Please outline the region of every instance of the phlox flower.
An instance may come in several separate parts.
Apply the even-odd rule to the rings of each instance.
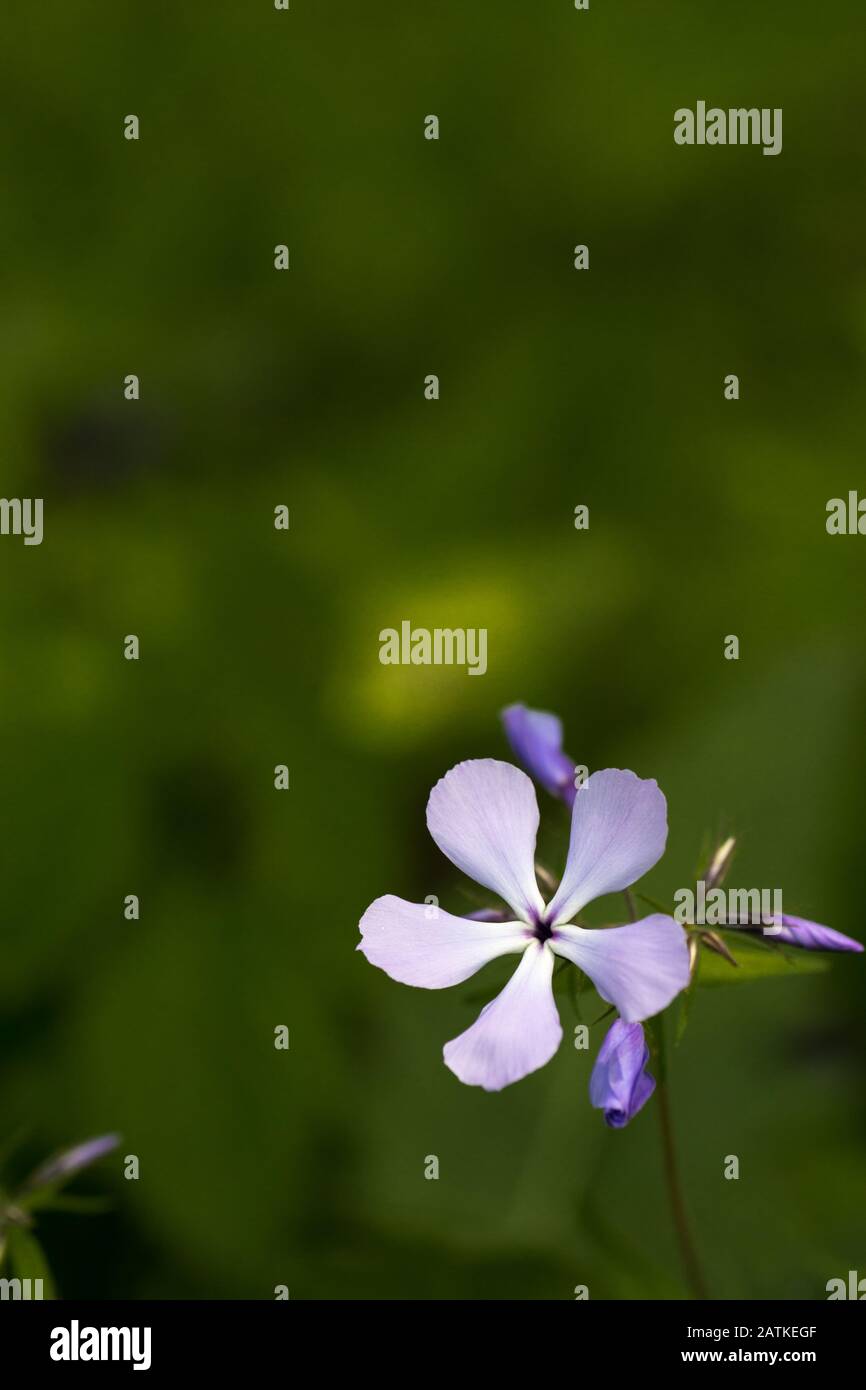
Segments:
[[[396,981],[423,988],[441,988],[461,983],[494,958],[512,954],[520,959],[508,984],[482,1011],[474,1025],[444,1046],[444,1062],[461,1081],[494,1092],[542,1067],[556,1052],[563,1033],[551,987],[557,955],[578,966],[626,1024],[639,1022],[663,1010],[689,981],[689,955],[684,930],[669,916],[657,913],[631,925],[589,930],[574,924],[578,913],[595,898],[628,888],[657,862],[664,850],[667,836],[666,801],[656,782],[616,768],[595,772],[574,796],[568,854],[562,879],[549,904],[543,900],[534,871],[539,812],[532,781],[522,770],[498,760],[480,759],[457,764],[434,786],[427,804],[427,826],[434,841],[457,868],[501,898],[511,911],[502,922],[454,916],[437,907],[431,919],[427,906],[388,895],[374,901],[361,918],[359,951]]]

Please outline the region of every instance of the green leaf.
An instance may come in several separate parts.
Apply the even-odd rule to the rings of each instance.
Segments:
[[[87,1212],[100,1212],[111,1209],[112,1204],[111,1199],[89,1194],[64,1194],[63,1189],[65,1184],[79,1175],[71,1174],[47,1186],[17,1193],[14,1199],[15,1205],[23,1211],[29,1213],[44,1210],[59,1210]]]
[[[817,953],[803,951],[796,954],[784,952],[776,947],[769,947],[744,939],[734,941],[729,939],[729,945],[739,965],[735,968],[717,954],[701,947],[700,970],[697,982],[700,987],[732,984],[777,977],[793,977],[824,972],[830,967],[827,959]]]
[[[103,1214],[112,1210],[115,1204],[112,1198],[82,1195],[48,1194],[45,1199],[31,1205],[31,1209],[38,1208],[42,1210],[58,1211],[86,1215]]]
[[[52,1274],[41,1245],[32,1232],[20,1226],[12,1226],[8,1232],[8,1251],[13,1277],[20,1279],[42,1280],[42,1298],[47,1299],[56,1299],[57,1293]]]

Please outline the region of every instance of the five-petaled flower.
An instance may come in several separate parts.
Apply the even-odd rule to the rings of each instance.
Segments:
[[[534,788],[527,774],[507,763],[486,759],[458,763],[432,789],[427,806],[427,827],[438,846],[458,868],[508,903],[513,916],[498,923],[454,916],[439,908],[430,921],[427,907],[389,895],[377,899],[362,916],[360,951],[395,980],[424,988],[441,988],[463,982],[495,957],[518,954],[520,961],[505,989],[484,1008],[473,1026],[444,1046],[444,1061],[461,1081],[495,1092],[544,1065],[556,1052],[563,1034],[551,986],[556,955],[565,958],[585,972],[602,998],[615,1007],[626,1025],[660,1013],[689,982],[689,954],[684,931],[669,915],[655,914],[625,926],[590,930],[573,923],[578,913],[596,897],[627,889],[661,858],[667,838],[666,802],[655,781],[639,779],[633,772],[610,769],[595,772],[574,796],[569,849],[561,883],[549,903],[544,902],[535,876],[535,849],[539,815]]]

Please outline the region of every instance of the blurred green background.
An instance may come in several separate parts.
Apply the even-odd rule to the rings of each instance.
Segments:
[[[739,835],[734,885],[783,887],[787,909],[863,938],[864,539],[825,534],[825,502],[865,483],[863,457],[866,302],[862,60],[866,20],[861,0],[731,0],[725,4],[544,0],[477,5],[294,0],[287,15],[267,1],[16,3],[4,7],[0,80],[3,231],[0,402],[3,495],[45,497],[45,543],[0,537],[2,833],[0,837],[0,1137],[26,1130],[20,1161],[112,1128],[142,1163],[137,1184],[110,1158],[75,1187],[114,1196],[110,1215],[48,1217],[39,1227],[64,1295],[110,1297],[291,1297],[533,1298],[684,1296],[664,1199],[654,1107],[616,1134],[588,1106],[589,1056],[568,1045],[575,1020],[562,1003],[565,1043],[550,1066],[497,1096],[461,1086],[441,1062],[441,1044],[471,1023],[499,967],[449,992],[397,986],[354,951],[360,913],[384,891],[467,910],[462,883],[424,829],[428,789],[458,759],[507,755],[497,712],[514,699],[561,713],[575,759],[656,777],[670,800],[669,852],[645,883],[659,897],[689,882],[706,835]],[[844,956],[826,974],[701,991],[673,1065],[675,1115],[689,1204],[714,1295],[822,1298],[827,1279],[866,1268],[863,959]],[[784,152],[674,146],[673,110],[697,103],[784,108]],[[489,672],[380,666],[378,632],[401,622],[489,629]],[[125,894],[141,895],[141,922],[123,920]],[[590,245],[590,272],[572,269],[574,244]],[[122,660],[125,634],[140,635],[141,661]],[[291,247],[291,272],[273,270],[274,245]],[[122,399],[128,372],[141,375],[141,401]],[[740,374],[741,400],[723,400],[726,373]],[[275,764],[290,766],[291,791],[273,790]],[[272,529],[276,504],[291,507],[290,532]],[[722,659],[726,634],[740,636],[740,662]],[[127,113],[141,119],[139,143],[122,139]],[[422,398],[429,372],[441,375],[441,400]],[[441,118],[439,143],[422,139],[428,113]],[[590,506],[590,531],[573,530],[576,504]],[[740,1181],[723,1180],[727,1154],[740,1156]],[[290,1051],[273,1050],[276,1025],[290,1027]],[[424,1180],[425,1155],[439,1156],[440,1181]]]

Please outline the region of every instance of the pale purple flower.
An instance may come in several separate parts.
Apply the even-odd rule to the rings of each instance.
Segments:
[[[593,1107],[603,1110],[605,1122],[612,1128],[622,1128],[635,1116],[655,1090],[655,1079],[644,1070],[649,1062],[649,1049],[645,1041],[644,1030],[640,1023],[627,1023],[618,1018],[609,1029],[595,1062],[589,1085],[590,1100]]]
[[[556,956],[564,957],[584,971],[601,995],[630,1024],[659,1013],[689,981],[689,957],[685,934],[673,918],[658,913],[626,926],[591,931],[573,924],[574,917],[594,898],[627,888],[657,862],[664,850],[667,832],[665,799],[655,781],[639,779],[633,772],[609,769],[594,773],[575,796],[567,861],[561,884],[548,905],[538,889],[534,865],[539,813],[533,784],[523,772],[507,763],[485,759],[459,763],[434,786],[427,805],[427,827],[438,846],[459,869],[503,899],[510,908],[509,920],[492,922],[454,916],[439,908],[431,920],[426,904],[413,904],[391,895],[377,899],[362,916],[360,951],[395,980],[423,988],[441,988],[463,982],[492,959],[513,953],[521,958],[509,982],[469,1029],[444,1046],[444,1061],[463,1082],[496,1091],[543,1066],[558,1049],[562,1033],[551,984]]]
[[[521,764],[549,792],[565,801],[569,806],[573,805],[575,794],[575,764],[563,750],[563,733],[561,719],[550,713],[531,709],[517,702],[502,711],[502,719],[506,735]]]
[[[772,940],[809,950],[816,950],[862,952],[864,948],[861,943],[829,927],[798,917],[783,914],[773,919],[774,927],[781,925],[781,930],[773,930],[767,933]]]

